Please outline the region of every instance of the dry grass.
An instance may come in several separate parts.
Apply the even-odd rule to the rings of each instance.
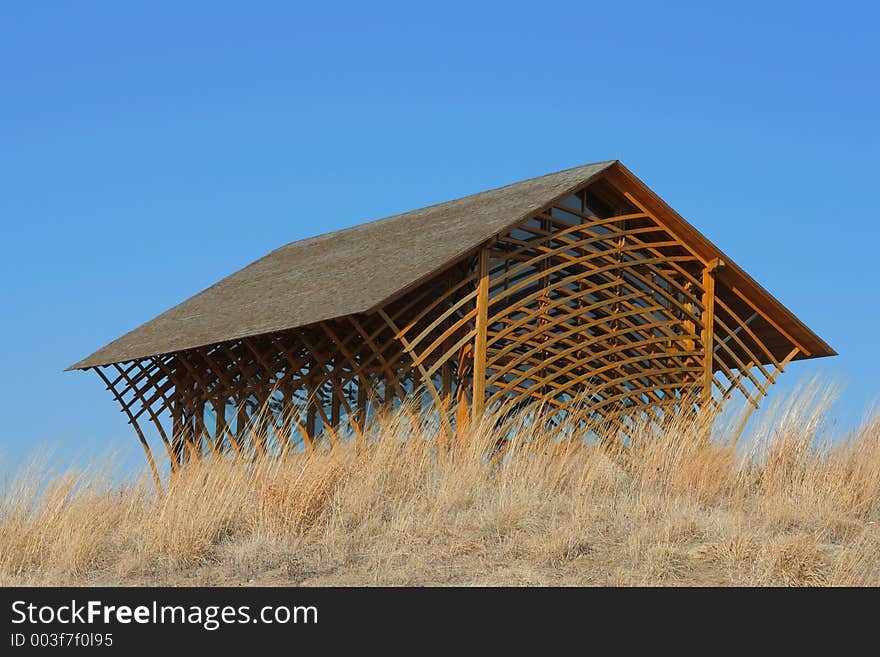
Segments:
[[[203,461],[176,475],[159,497],[147,479],[122,486],[90,471],[50,475],[44,465],[34,465],[3,489],[0,501],[0,584],[116,584],[497,585],[880,585],[880,415],[843,440],[829,446],[825,419],[830,396],[816,383],[780,407],[737,446],[717,427],[710,443],[700,422],[666,427],[663,438],[643,427],[632,445],[616,455],[599,446],[556,440],[536,429],[523,429],[502,460],[486,459],[496,438],[492,417],[467,432],[448,450],[438,449],[430,421],[415,427],[402,412],[367,445],[247,462]]]

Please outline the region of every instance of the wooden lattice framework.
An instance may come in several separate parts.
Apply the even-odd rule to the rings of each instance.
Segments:
[[[204,454],[281,452],[362,437],[369,422],[383,422],[383,413],[419,391],[438,409],[444,436],[452,438],[468,416],[479,416],[488,405],[538,402],[587,432],[594,424],[661,417],[695,404],[716,406],[738,392],[754,407],[791,360],[821,355],[743,291],[735,276],[726,276],[727,262],[701,248],[652,209],[642,189],[614,171],[554,200],[490,238],[369,310],[284,330],[85,368],[95,370],[120,404],[157,472],[144,426],[151,423],[174,469]]]

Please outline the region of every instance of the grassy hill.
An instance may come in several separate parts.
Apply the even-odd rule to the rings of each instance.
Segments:
[[[704,420],[677,421],[659,433],[649,427],[637,428],[628,447],[610,436],[607,445],[559,440],[544,428],[526,427],[497,454],[496,418],[488,418],[459,437],[447,450],[438,448],[432,428],[401,412],[367,444],[243,462],[205,460],[174,476],[158,496],[149,477],[120,486],[99,467],[50,477],[36,467],[5,484],[0,502],[0,584],[403,585],[880,585],[880,415],[843,440],[828,444],[825,394],[817,386],[785,405],[734,445],[732,432],[715,428],[709,441]]]

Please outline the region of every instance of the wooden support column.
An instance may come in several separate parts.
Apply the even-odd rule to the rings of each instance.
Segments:
[[[180,396],[174,402],[171,409],[172,421],[172,444],[173,456],[172,469],[176,469],[179,465],[183,463],[184,449],[184,432],[183,411]]]
[[[180,461],[181,465],[188,463],[195,458],[196,454],[195,450],[194,409],[194,400],[190,398],[190,403],[182,410],[182,423],[183,427],[182,442],[182,449],[180,457]]]
[[[332,360],[331,399],[331,418],[330,425],[336,430],[341,420],[341,397],[344,393],[342,388],[341,375],[338,366],[338,360],[335,356]]]
[[[479,250],[478,261],[478,268],[475,327],[473,381],[472,416],[476,422],[482,415],[484,410],[486,386],[488,304],[489,280],[489,246],[484,246]]]
[[[251,432],[254,444],[260,457],[264,455],[268,446],[269,412],[268,404],[269,396],[269,390],[266,384],[256,390],[257,401],[255,406],[253,418],[251,422]]]
[[[306,413],[305,428],[306,436],[304,436],[307,445],[311,445],[315,438],[316,428],[316,420],[317,410],[316,405],[320,402],[311,372],[314,367],[314,363],[310,363],[310,375],[305,379],[306,391]]]
[[[281,434],[278,438],[282,453],[286,453],[292,443],[293,434],[294,390],[289,378],[290,377],[286,377],[281,388],[282,399],[281,406]]]
[[[717,258],[710,262],[702,271],[702,286],[703,290],[702,299],[703,310],[701,320],[703,325],[701,335],[704,353],[703,362],[702,400],[703,404],[710,404],[712,399],[712,387],[714,368],[714,334],[715,312],[715,276],[718,269],[723,268],[724,262]]]
[[[365,373],[361,370],[357,377],[357,403],[356,420],[362,431],[366,429],[367,413],[367,388],[369,381]]]
[[[204,406],[204,400],[200,399],[194,402],[193,417],[193,439],[195,452],[197,457],[201,458],[203,451],[203,441],[209,449],[211,444],[204,421],[205,404]]]
[[[236,431],[236,437],[235,439],[240,451],[246,445],[247,439],[247,430],[249,423],[246,407],[246,403],[247,397],[236,396],[237,408]]]
[[[465,431],[469,422],[469,413],[467,397],[469,391],[468,388],[472,388],[473,362],[473,343],[468,340],[460,349],[457,358],[457,380],[458,382],[456,394],[456,430],[459,434]]]
[[[216,417],[215,424],[215,442],[218,452],[221,453],[226,450],[227,443],[226,438],[227,425],[226,420],[226,410],[227,398],[218,396],[212,403],[214,408]]]
[[[341,422],[341,405],[337,395],[343,393],[339,389],[334,387],[333,395],[331,399],[331,416],[330,423],[332,428],[337,429]]]
[[[452,393],[452,378],[453,372],[451,360],[447,360],[441,367],[441,387],[440,394],[445,406],[445,405],[449,403]]]

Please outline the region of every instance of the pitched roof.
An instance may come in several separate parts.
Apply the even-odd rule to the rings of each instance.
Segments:
[[[341,230],[287,244],[138,327],[67,369],[81,369],[183,350],[246,337],[290,329],[375,308],[393,296],[430,276],[483,242],[602,175],[624,177],[643,192],[645,202],[657,206],[651,209],[667,215],[679,237],[710,257],[722,257],[729,265],[725,272],[736,279],[741,287],[808,347],[814,356],[833,355],[833,351],[785,308],[662,201],[617,161],[605,161],[577,167]]]
[[[583,185],[614,163],[610,161],[589,164],[299,241],[281,247],[121,337],[69,368],[78,369],[118,362],[292,328],[371,309],[395,293],[461,255],[552,200]]]

